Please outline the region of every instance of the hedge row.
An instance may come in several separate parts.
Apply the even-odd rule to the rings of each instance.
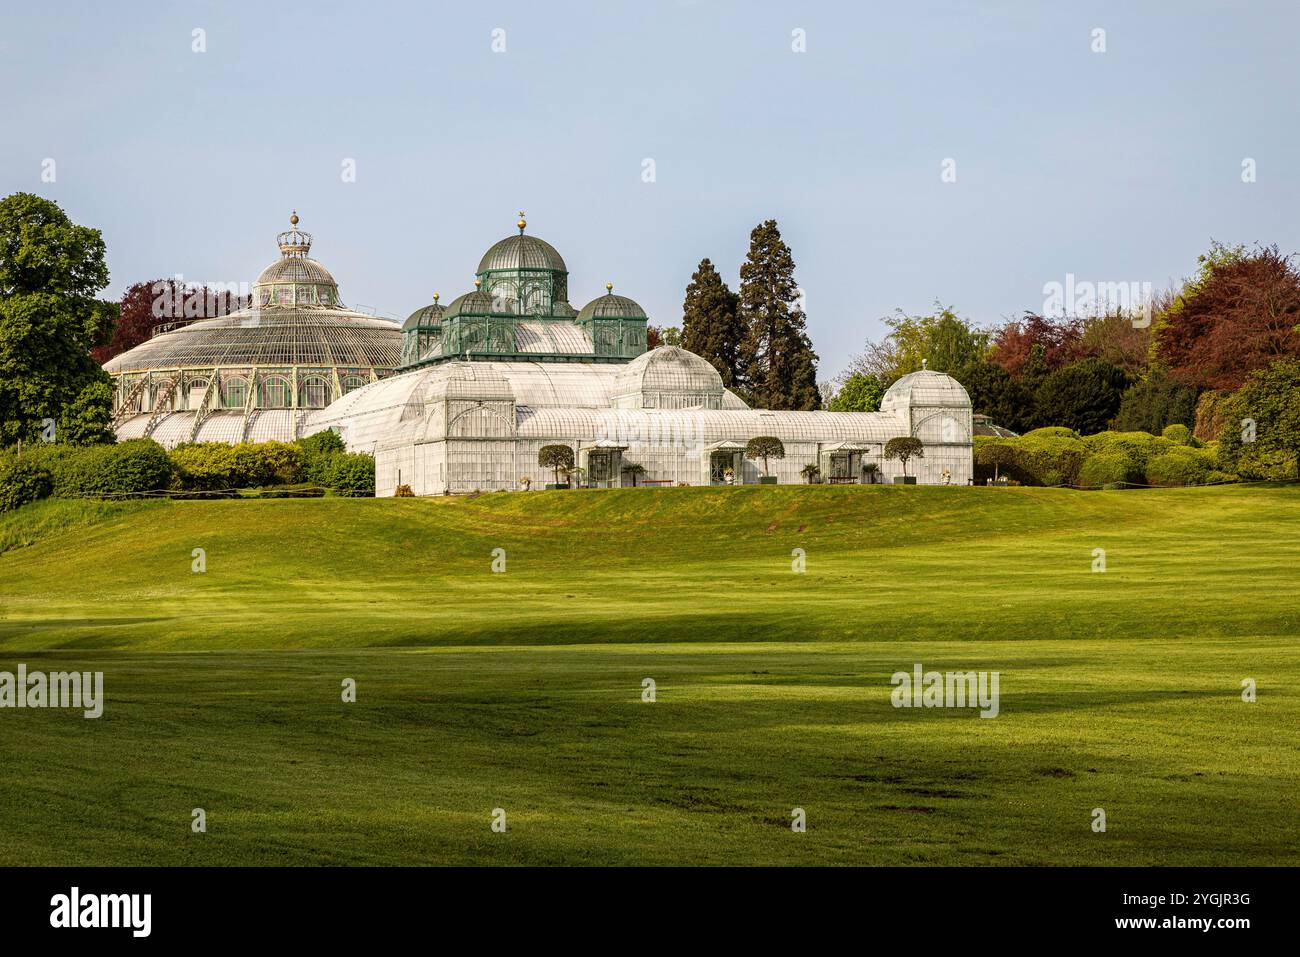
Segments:
[[[976,481],[982,483],[996,474],[1024,484],[1048,486],[1117,487],[1125,485],[1178,486],[1234,481],[1236,477],[1219,470],[1216,443],[1202,445],[1185,425],[1171,425],[1160,437],[1143,432],[1105,432],[1085,437],[1065,428],[1038,429],[1017,438],[976,437]]]
[[[190,443],[168,451],[151,439],[135,439],[115,444],[79,446],[57,444],[25,446],[20,457],[16,449],[0,451],[0,513],[43,497],[130,496],[169,489],[175,497],[193,498],[220,497],[227,489],[268,488],[270,497],[309,496],[312,492],[285,487],[306,483],[350,496],[374,495],[374,460],[370,455],[347,453],[340,438],[335,433],[322,433],[294,443],[267,442],[254,444]]]

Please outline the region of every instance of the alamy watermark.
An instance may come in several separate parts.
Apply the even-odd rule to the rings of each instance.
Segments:
[[[52,672],[48,674],[38,671],[28,672],[26,664],[19,664],[16,673],[0,670],[0,708],[63,708],[82,709],[86,719],[97,719],[102,715],[104,702],[103,693],[103,672]]]
[[[896,686],[891,694],[891,702],[894,708],[980,708],[980,718],[995,718],[1000,712],[999,694],[1000,672],[925,672],[921,663],[916,663],[911,673],[903,671],[894,672],[889,683]]]
[[[1117,313],[1129,316],[1135,329],[1150,327],[1152,317],[1153,287],[1149,281],[1078,281],[1073,273],[1067,273],[1064,283],[1053,281],[1045,283],[1041,290],[1044,296],[1042,315],[1047,318],[1083,318]]]

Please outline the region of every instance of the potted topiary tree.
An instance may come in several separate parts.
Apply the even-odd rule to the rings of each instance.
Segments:
[[[572,479],[578,488],[582,488],[582,482],[585,475],[586,469],[579,466],[570,466],[562,470],[567,479]]]
[[[785,455],[784,445],[779,438],[770,436],[760,436],[749,440],[746,447],[745,456],[751,460],[762,459],[764,473],[759,480],[759,484],[777,484],[777,477],[769,475],[769,459],[783,459]]]
[[[819,466],[813,463],[808,463],[801,470],[801,475],[804,477],[807,484],[814,484],[820,474],[820,470]]]
[[[879,465],[874,462],[866,462],[862,464],[862,471],[866,480],[866,484],[876,484],[879,471]]]
[[[541,468],[552,469],[555,481],[546,485],[546,489],[568,489],[568,482],[560,483],[560,472],[572,467],[574,463],[574,456],[572,448],[566,445],[554,444],[543,446],[538,452],[538,463]]]
[[[621,470],[623,474],[630,475],[632,480],[632,487],[636,487],[638,476],[645,474],[646,470],[643,465],[635,463],[625,463]]]
[[[886,459],[892,460],[896,459],[900,461],[903,469],[903,475],[893,477],[894,484],[916,484],[916,478],[907,474],[907,463],[912,458],[924,458],[924,446],[921,440],[913,436],[904,436],[890,439],[885,445],[884,451]]]
[[[977,447],[974,456],[975,464],[984,468],[992,467],[994,469],[993,484],[998,485],[1003,484],[1000,474],[1000,468],[1014,466],[1016,457],[1015,450],[1011,445],[999,442],[983,444]]]

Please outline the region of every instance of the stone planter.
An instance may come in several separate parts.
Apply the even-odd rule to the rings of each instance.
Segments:
[[[917,484],[917,478],[913,476],[894,476],[892,480],[893,484],[909,485],[913,485]]]
[[[778,480],[777,476],[759,476],[759,485],[774,485],[778,484]]]

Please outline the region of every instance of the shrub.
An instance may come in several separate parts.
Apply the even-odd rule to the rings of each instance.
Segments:
[[[1176,423],[1165,427],[1162,432],[1162,436],[1180,446],[1195,446],[1200,443],[1195,439],[1190,428],[1185,425]]]
[[[208,491],[234,488],[239,484],[235,477],[233,446],[217,442],[189,443],[177,446],[171,450],[170,455],[174,471],[173,486],[178,489],[198,491]]]
[[[1078,484],[1087,487],[1114,487],[1122,483],[1141,482],[1144,478],[1144,472],[1135,473],[1130,458],[1118,450],[1094,453],[1085,459],[1080,470]]]
[[[1053,426],[1035,429],[1024,434],[1021,438],[1063,437],[1076,439],[1080,438],[1079,434],[1071,428]]]
[[[340,453],[331,457],[331,462],[326,485],[340,495],[355,497],[373,496],[375,492],[375,462],[372,456],[361,453]]]
[[[394,493],[395,497],[414,497],[414,492],[409,484],[402,484],[397,486]]]
[[[303,480],[324,487],[334,456],[346,451],[345,444],[337,432],[326,430],[298,440],[296,444],[302,455]]]
[[[1184,486],[1205,484],[1208,480],[1213,464],[1211,458],[1199,450],[1183,447],[1176,447],[1151,459],[1147,466],[1146,475],[1149,484],[1157,486]]]
[[[1147,463],[1155,455],[1175,446],[1172,441],[1143,432],[1104,432],[1084,438],[1083,442],[1091,454],[1112,454],[1122,456],[1128,463],[1128,476],[1120,480],[1140,484],[1144,483]]]
[[[1077,435],[1069,430],[1061,430],[1064,434],[1044,429],[1032,432],[1012,442],[1016,450],[1015,469],[1018,478],[1042,485],[1055,484],[1077,484],[1080,469],[1088,449]]]
[[[54,495],[67,497],[124,495],[169,488],[172,476],[172,465],[167,453],[159,444],[150,439],[133,439],[118,444],[68,447],[58,452],[47,453]]]
[[[27,458],[6,455],[0,459],[0,513],[10,511],[49,495],[52,488],[52,479],[48,470]]]
[[[216,442],[185,444],[172,449],[171,460],[175,470],[175,487],[188,490],[212,490],[294,484],[304,479],[303,451],[295,445],[271,441],[262,443],[232,445]]]

